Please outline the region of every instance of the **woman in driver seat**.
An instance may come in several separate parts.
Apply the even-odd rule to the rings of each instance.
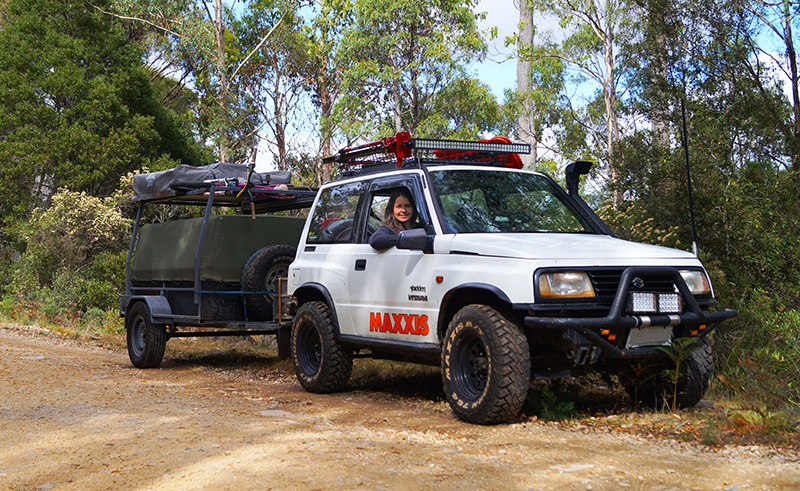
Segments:
[[[383,225],[374,232],[369,239],[369,243],[374,249],[381,250],[387,249],[396,245],[398,235],[401,231],[410,229],[423,227],[416,209],[414,198],[407,188],[399,188],[391,193],[391,195],[384,213]]]

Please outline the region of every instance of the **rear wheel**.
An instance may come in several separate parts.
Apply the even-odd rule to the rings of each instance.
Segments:
[[[299,308],[294,319],[291,336],[291,354],[296,376],[305,390],[314,393],[326,393],[333,392],[341,388],[348,382],[352,370],[353,360],[351,352],[342,347],[335,336],[335,324],[328,306],[322,302],[317,301],[306,303]]]
[[[445,396],[456,416],[465,421],[478,424],[493,424],[511,420],[518,415],[524,403],[530,381],[530,354],[526,338],[517,326],[492,308],[484,305],[468,305],[460,310],[450,323],[445,337],[442,353],[442,373]]]
[[[126,317],[127,345],[130,360],[136,368],[158,368],[164,356],[166,343],[166,326],[152,323],[150,310],[145,302],[138,302],[131,307]]]

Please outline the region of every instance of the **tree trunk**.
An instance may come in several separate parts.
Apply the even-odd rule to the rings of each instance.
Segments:
[[[332,125],[331,117],[333,104],[331,94],[327,87],[327,67],[321,67],[321,71],[318,80],[318,95],[320,106],[320,119],[321,151],[322,157],[331,155]],[[321,176],[317,180],[319,185],[331,179],[331,164],[323,162]]]
[[[520,108],[517,123],[517,140],[531,145],[531,155],[520,155],[524,166],[528,167],[535,164],[537,160],[537,142],[532,104],[528,95],[532,91],[531,76],[532,64],[528,57],[523,56],[523,48],[533,44],[533,15],[527,0],[519,0],[519,33],[517,45],[518,50],[517,65],[517,89],[520,99]]]
[[[668,7],[664,4],[670,1],[663,2],[656,0],[651,0],[648,5],[648,29],[656,34],[656,46],[651,55],[650,64],[655,75],[655,79],[661,81],[666,80],[668,76],[667,69],[667,60],[666,56],[668,40],[661,27],[664,23],[664,12]],[[650,117],[654,143],[658,146],[665,149],[669,148],[670,140],[669,105],[656,103],[651,106]]]
[[[395,80],[393,83],[394,110],[395,128],[395,132],[398,133],[402,131],[401,110],[401,101],[400,94],[399,81]]]
[[[789,0],[784,0],[784,16],[785,24],[786,54],[790,64],[790,80],[792,93],[793,115],[794,119],[793,124],[793,140],[790,145],[790,149],[792,162],[792,169],[795,171],[800,171],[800,92],[798,88],[798,70],[796,52],[793,44],[792,25],[791,27],[792,15]]]
[[[287,171],[288,167],[286,160],[286,138],[285,134],[286,124],[285,118],[286,104],[283,91],[281,90],[280,77],[276,77],[275,84],[275,89],[273,98],[274,110],[274,129],[275,141],[278,153],[278,169]]]
[[[220,130],[219,151],[219,158],[220,162],[228,162],[230,141],[228,109],[229,85],[225,60],[225,30],[223,24],[223,12],[222,0],[215,0],[215,33],[217,52],[217,67],[219,79],[218,98],[222,113],[222,122]]]
[[[607,124],[607,151],[610,174],[611,174],[611,185],[614,192],[613,197],[614,207],[617,209],[622,202],[623,197],[623,193],[619,186],[619,167],[621,159],[621,155],[617,155],[618,150],[616,145],[619,140],[619,130],[617,108],[617,100],[615,80],[613,43],[609,30],[603,40],[604,44],[604,60],[606,72],[606,78],[603,85],[604,99]]]

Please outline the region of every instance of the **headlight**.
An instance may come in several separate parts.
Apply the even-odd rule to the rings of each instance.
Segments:
[[[564,298],[587,297],[594,297],[595,293],[591,281],[585,272],[554,272],[550,273],[544,273],[539,276],[539,291],[542,297],[547,298]]]
[[[691,293],[695,295],[702,294],[710,294],[710,284],[704,272],[696,270],[682,270],[680,273],[687,285]]]

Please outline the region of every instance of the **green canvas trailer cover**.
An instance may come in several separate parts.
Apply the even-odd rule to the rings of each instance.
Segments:
[[[278,244],[297,246],[305,222],[304,218],[264,216],[221,215],[209,217],[200,262],[200,280],[239,283],[247,262],[254,253],[266,246]],[[190,282],[194,280],[194,264],[203,218],[194,218],[144,226],[141,231],[131,266],[131,279],[134,284],[158,282]]]

